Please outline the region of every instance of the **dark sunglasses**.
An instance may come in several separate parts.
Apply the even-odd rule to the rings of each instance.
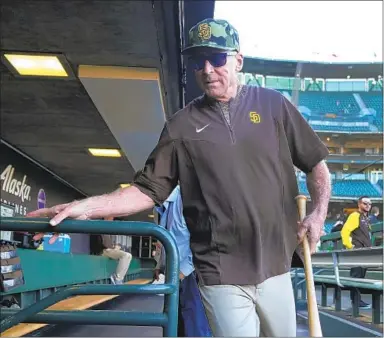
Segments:
[[[190,59],[193,64],[196,71],[202,70],[205,66],[206,61],[207,61],[214,67],[220,67],[224,66],[227,62],[227,56],[233,56],[237,54],[237,52],[223,52],[221,53],[203,54],[199,54],[191,56]]]

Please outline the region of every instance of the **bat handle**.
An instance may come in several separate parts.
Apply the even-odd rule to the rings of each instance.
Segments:
[[[305,272],[307,294],[308,312],[308,317],[310,336],[313,337],[323,337],[322,333],[317,303],[315,287],[313,275],[312,264],[311,259],[310,248],[307,236],[305,234],[303,241],[304,268]],[[300,195],[296,197],[299,215],[300,222],[304,220],[306,213],[306,203],[307,199],[305,195]]]
[[[299,217],[300,222],[302,222],[304,219],[306,215],[306,209],[307,197],[303,195],[298,195],[296,198],[297,205],[298,209]]]

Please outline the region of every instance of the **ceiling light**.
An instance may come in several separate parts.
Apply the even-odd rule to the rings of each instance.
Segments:
[[[124,188],[132,186],[130,185],[132,184],[123,183],[119,185],[121,186],[119,187]]]
[[[327,137],[327,141],[330,141],[330,139],[331,138]]]
[[[154,216],[153,214],[149,214],[148,217],[148,218],[152,218],[153,220]]]
[[[119,150],[117,149],[106,149],[92,148],[88,148],[89,152],[94,156],[99,157],[121,157],[121,154]]]
[[[19,75],[32,76],[39,76],[62,77],[68,77],[68,74],[57,56],[47,55],[34,55],[12,54],[4,54],[4,56],[11,65],[15,68]]]

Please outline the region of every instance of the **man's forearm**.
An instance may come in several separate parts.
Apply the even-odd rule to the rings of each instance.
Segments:
[[[111,193],[103,195],[91,197],[87,199],[89,213],[88,217],[92,219],[112,216],[113,217],[127,216],[152,208],[154,205],[154,201],[142,192],[136,187],[131,187],[119,189]]]
[[[313,169],[311,173],[307,175],[307,185],[308,189],[313,205],[313,212],[315,212],[325,219],[327,214],[328,208],[328,204],[330,199],[331,193],[331,183],[330,174],[327,166],[325,162],[321,160]]]

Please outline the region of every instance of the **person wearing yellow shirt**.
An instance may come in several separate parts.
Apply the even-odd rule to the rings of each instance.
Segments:
[[[368,196],[361,196],[358,201],[358,211],[353,212],[350,214],[341,231],[342,244],[348,249],[371,247],[369,212],[371,208],[372,204]],[[356,278],[364,278],[367,270],[361,267],[353,267],[350,272],[350,276]],[[361,308],[370,308],[371,306],[361,300],[361,296],[359,290],[355,290],[358,294],[359,306]],[[351,299],[353,303],[353,292],[351,292]]]

